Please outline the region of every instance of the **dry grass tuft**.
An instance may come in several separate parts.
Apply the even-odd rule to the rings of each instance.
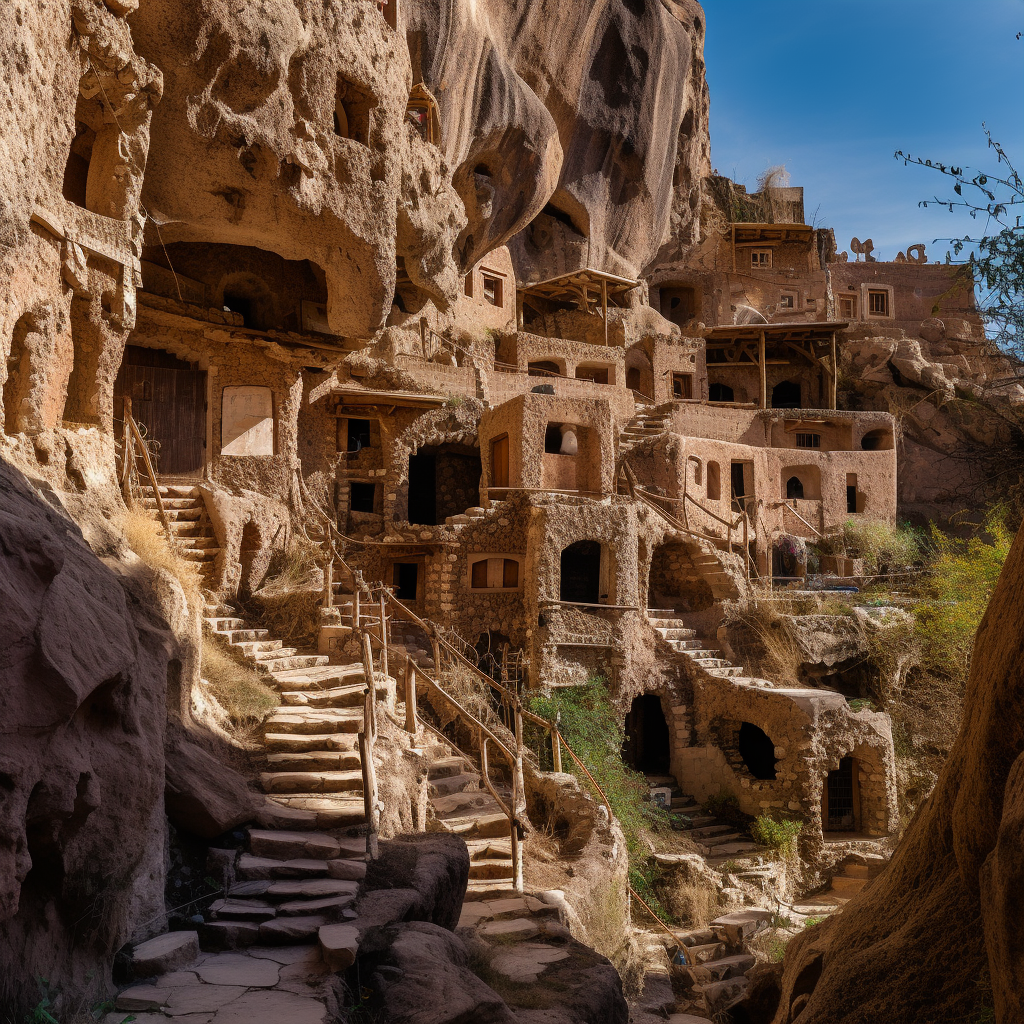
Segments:
[[[127,510],[121,518],[120,527],[125,540],[140,559],[153,568],[167,571],[179,581],[183,589],[190,608],[194,609],[200,607],[203,601],[202,588],[202,575],[197,565],[179,556],[168,544],[161,527],[151,515],[139,510]]]
[[[717,888],[710,885],[683,879],[678,879],[664,882],[657,889],[662,902],[676,921],[683,922],[690,930],[703,928],[723,913],[726,908],[722,902]]]
[[[204,636],[202,652],[202,675],[208,684],[208,691],[227,713],[231,725],[237,729],[245,730],[259,724],[280,705],[280,699],[276,691],[266,684],[254,669],[237,661],[216,640]]]
[[[272,566],[266,582],[244,602],[245,611],[257,626],[269,629],[276,638],[309,646],[316,643],[322,619],[321,611],[323,598],[323,570],[319,563],[321,553],[317,547],[307,542],[298,542]]]
[[[747,606],[739,621],[750,630],[759,642],[760,651],[754,652],[757,661],[756,670],[766,678],[783,685],[800,686],[800,670],[803,660],[800,650],[789,629],[785,618],[769,603],[752,603]]]

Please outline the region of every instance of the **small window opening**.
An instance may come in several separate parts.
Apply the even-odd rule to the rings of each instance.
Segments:
[[[399,600],[408,601],[416,601],[418,592],[418,563],[393,563],[393,582],[395,589],[395,595]]]
[[[576,378],[582,380],[587,380],[599,384],[609,384],[609,372],[607,367],[598,367],[578,366],[576,372]]]
[[[371,129],[371,112],[377,101],[366,88],[349,81],[339,74],[337,78],[335,107],[333,119],[334,131],[338,136],[351,139],[364,146],[369,146]]]
[[[763,269],[772,267],[772,252],[769,248],[768,250],[752,250],[751,255],[751,267],[754,269]]]
[[[483,297],[485,301],[492,305],[500,307],[503,305],[503,289],[501,280],[486,273],[482,275],[482,287]]]
[[[890,448],[890,436],[886,430],[874,430],[866,433],[861,440],[861,449],[867,451],[873,451]]]
[[[376,485],[368,482],[350,482],[350,511],[362,513],[373,513],[375,509],[375,497]]]
[[[474,288],[473,273],[471,272],[465,276],[464,291],[465,296],[472,298],[474,293]]]
[[[517,588],[519,585],[519,565],[518,561],[511,559],[503,559],[502,574],[502,586],[506,588]]]
[[[537,361],[528,363],[528,376],[561,376],[559,365],[551,361]]]
[[[707,465],[707,499],[717,501],[721,499],[721,490],[720,467],[717,462],[709,462]]]
[[[546,429],[545,434],[544,451],[548,454],[556,454],[561,453],[563,435],[560,425],[555,423],[549,423]]]
[[[362,419],[348,419],[348,444],[347,451],[356,452],[371,446],[370,431],[370,421]]]
[[[561,551],[560,564],[560,599],[567,602],[597,604],[600,600],[601,545],[594,541],[579,541]]]
[[[828,773],[826,785],[827,810],[824,826],[826,831],[855,831],[857,826],[856,821],[854,791],[854,760],[851,756],[840,759],[838,768]]]
[[[747,768],[755,778],[765,780],[775,780],[777,776],[775,750],[775,744],[763,730],[749,722],[742,722],[739,732],[738,741],[739,752]]]
[[[804,489],[802,481],[798,477],[794,476],[788,479],[786,486],[786,495],[787,499],[792,499],[799,500],[804,498]]]
[[[672,373],[672,389],[674,398],[684,400],[693,398],[693,378],[692,374],[680,373]]]
[[[795,309],[796,305],[796,296],[789,293],[785,293],[781,295],[779,306],[780,309]]]
[[[888,291],[880,290],[869,290],[868,295],[868,307],[870,315],[881,316],[890,316],[889,294]]]
[[[731,492],[733,498],[741,498],[745,496],[745,483],[744,464],[741,462],[733,462],[731,465]]]
[[[734,391],[732,387],[718,382],[709,384],[709,402],[734,402]]]
[[[852,320],[857,318],[857,300],[855,296],[839,296],[838,301],[840,318],[846,320]]]
[[[471,569],[471,585],[473,589],[483,589],[487,587],[488,583],[488,559],[482,559],[472,564]]]
[[[816,433],[796,433],[796,439],[797,447],[802,448],[811,448],[818,449],[821,445],[821,435]]]
[[[771,398],[771,408],[782,409],[790,408],[794,409],[801,408],[801,390],[799,382],[791,381],[782,381],[773,388]]]

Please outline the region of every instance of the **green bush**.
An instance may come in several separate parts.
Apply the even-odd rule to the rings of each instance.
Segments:
[[[803,828],[803,823],[797,820],[773,817],[769,814],[761,814],[755,818],[750,827],[751,835],[755,842],[768,847],[786,856],[790,856],[796,854],[796,841]]]
[[[842,555],[852,558],[863,558],[866,575],[877,575],[901,571],[904,567],[914,565],[922,559],[922,548],[925,538],[923,532],[906,523],[895,526],[881,520],[846,520],[841,531],[827,538],[817,545],[822,553]]]
[[[966,682],[974,638],[1013,541],[1013,534],[1007,525],[1007,509],[998,505],[986,515],[983,525],[974,535],[966,539],[951,537],[942,533],[933,525],[929,542],[929,576],[920,589],[923,600],[915,610],[915,632],[921,646],[922,663],[925,668],[960,682]]]

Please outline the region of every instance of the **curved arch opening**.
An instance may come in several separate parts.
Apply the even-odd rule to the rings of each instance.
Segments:
[[[786,495],[787,499],[804,499],[804,487],[802,482],[797,476],[792,476],[787,480],[786,487]]]
[[[801,409],[801,390],[799,382],[787,381],[779,382],[772,390],[771,403],[772,408],[781,409]]]
[[[749,722],[743,722],[740,727],[738,741],[739,752],[744,763],[754,777],[763,780],[773,780],[777,778],[775,746],[772,740],[763,730]]]
[[[709,402],[731,402],[735,401],[733,388],[720,382],[714,382],[709,385]]]

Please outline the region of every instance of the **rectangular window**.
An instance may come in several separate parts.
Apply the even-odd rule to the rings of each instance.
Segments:
[[[348,443],[347,452],[357,452],[364,448],[370,447],[370,421],[362,419],[348,419]]]
[[[350,498],[349,507],[351,512],[370,513],[375,512],[375,484],[367,482],[350,482]]]
[[[890,316],[889,294],[888,291],[878,290],[869,290],[868,295],[868,304],[869,314],[877,316]]]
[[[796,305],[796,296],[790,293],[785,293],[781,295],[779,307],[781,309],[795,309]]]
[[[502,284],[501,280],[486,274],[482,274],[483,286],[483,297],[485,301],[495,306],[501,307],[503,305]]]
[[[802,448],[820,448],[821,442],[821,435],[814,433],[797,433],[796,438],[797,447]]]
[[[470,586],[472,590],[495,589],[517,589],[519,585],[519,562],[514,559],[495,557],[478,559],[470,565]]]
[[[852,320],[857,318],[857,298],[853,295],[838,296],[839,316],[845,320]]]
[[[675,371],[672,375],[672,380],[673,398],[680,399],[692,399],[693,395],[693,388],[692,384],[693,378],[692,374],[676,373]]]
[[[752,250],[751,255],[751,265],[752,269],[764,269],[772,267],[772,252],[769,248],[765,250]]]
[[[585,380],[600,384],[607,384],[609,375],[607,367],[578,367],[576,373],[576,379]]]
[[[468,297],[472,298],[474,293],[473,282],[473,273],[471,272],[466,275],[464,285],[464,294]]]

